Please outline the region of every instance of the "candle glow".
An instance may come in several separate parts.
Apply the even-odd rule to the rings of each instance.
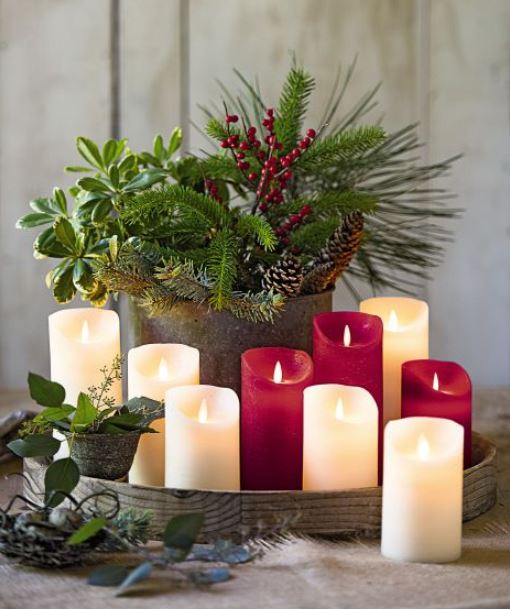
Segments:
[[[166,358],[162,356],[160,360],[158,371],[158,377],[160,381],[168,381],[169,379],[169,369],[168,364]]]
[[[283,379],[283,375],[282,368],[280,361],[277,361],[275,365],[273,376],[273,382],[276,383],[282,383]]]
[[[430,455],[430,446],[424,434],[420,434],[417,444],[417,455],[420,460],[427,460]]]
[[[81,342],[85,343],[89,342],[90,334],[89,325],[87,320],[84,320],[82,325],[81,334]]]
[[[338,420],[342,420],[344,416],[344,406],[343,401],[341,397],[339,397],[337,401],[335,412],[335,418]]]
[[[198,419],[199,423],[207,423],[208,417],[208,411],[206,398],[203,398],[200,405],[198,413]]]
[[[434,373],[433,382],[433,389],[437,391],[439,390],[439,382],[437,373]]]
[[[346,347],[350,346],[351,342],[351,334],[350,329],[348,324],[346,324],[344,329],[343,340],[344,346]]]
[[[390,331],[394,332],[398,331],[399,325],[399,323],[397,315],[394,309],[392,309],[390,313],[387,325],[387,329]]]

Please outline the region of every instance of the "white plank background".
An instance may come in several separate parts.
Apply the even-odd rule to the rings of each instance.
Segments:
[[[81,0],[0,0],[0,246],[2,259],[0,291],[0,387],[23,387],[27,368],[47,372],[47,314],[56,308],[43,284],[43,265],[31,258],[30,244],[34,234],[15,231],[13,225],[31,197],[49,192],[55,184],[69,185],[61,167],[74,159],[74,137],[82,133],[102,140],[117,132],[130,138],[133,148],[149,146],[155,133],[169,134],[174,125],[203,120],[195,105],[219,97],[215,77],[232,87],[235,81],[231,69],[236,66],[249,76],[259,75],[266,99],[275,101],[292,49],[317,78],[318,92],[312,103],[311,122],[318,117],[339,62],[346,66],[358,54],[357,74],[346,100],[346,106],[382,79],[379,111],[389,129],[420,119],[422,135],[430,142],[422,154],[433,160],[464,150],[465,157],[448,180],[448,186],[459,194],[459,204],[467,209],[463,219],[455,224],[456,240],[449,248],[446,261],[422,291],[432,307],[432,355],[462,362],[478,384],[510,384],[510,3],[506,0],[283,0]],[[352,308],[355,304],[341,287],[336,296],[337,307]],[[189,142],[192,150],[204,145],[199,135],[189,129]]]

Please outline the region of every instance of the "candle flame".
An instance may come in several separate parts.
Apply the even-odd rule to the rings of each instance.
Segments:
[[[208,410],[207,405],[206,398],[203,398],[200,405],[198,413],[198,419],[199,423],[206,423],[208,419]]]
[[[278,383],[282,383],[283,377],[282,367],[280,361],[277,361],[275,365],[273,376],[273,382]]]
[[[89,342],[90,334],[88,322],[89,321],[85,320],[84,319],[81,331],[81,341],[85,343]]]
[[[397,315],[394,309],[392,309],[390,313],[387,325],[387,329],[394,332],[398,330],[399,323]]]
[[[339,397],[337,401],[335,412],[335,418],[338,420],[342,420],[344,416],[344,406],[343,401],[341,397]]]
[[[343,340],[344,346],[346,347],[350,346],[351,342],[351,334],[350,330],[349,325],[346,324],[344,329]]]
[[[424,434],[420,434],[417,444],[417,454],[419,459],[425,460],[429,457],[430,453],[430,446]]]
[[[164,381],[168,381],[169,379],[169,369],[167,361],[165,357],[161,357],[161,360],[160,360],[158,372],[159,380]]]
[[[439,390],[439,382],[437,373],[434,373],[433,382],[433,389],[437,391]]]

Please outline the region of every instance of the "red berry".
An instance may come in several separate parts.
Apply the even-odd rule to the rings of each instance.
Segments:
[[[274,145],[276,141],[276,137],[274,135],[270,135],[267,139],[267,143],[272,146]]]
[[[300,222],[301,219],[299,215],[297,214],[292,214],[290,218],[290,222],[294,225]]]
[[[299,146],[301,149],[305,149],[308,148],[311,142],[310,138],[307,137],[300,141]]]
[[[220,146],[223,148],[228,148],[229,146],[228,142],[227,140],[224,140],[220,141]]]
[[[272,117],[274,114],[274,109],[270,107],[271,108],[268,108],[266,112],[268,116]]]
[[[303,206],[300,212],[301,215],[304,216],[308,215],[311,213],[312,209],[310,205],[307,204]]]
[[[315,138],[316,134],[316,132],[313,128],[309,128],[306,133],[307,137],[311,138],[311,139]]]
[[[301,152],[299,148],[294,148],[292,152],[292,156],[295,158],[298,158],[301,154]]]
[[[263,160],[265,157],[265,153],[264,151],[260,151],[257,153],[257,157],[261,160]]]
[[[300,253],[301,251],[299,247],[297,246],[293,246],[291,250],[291,252],[295,255],[301,254]]]
[[[281,240],[281,243],[284,245],[289,245],[290,241],[291,240],[287,237],[283,237]]]
[[[248,175],[248,179],[251,181],[255,181],[258,177],[257,173],[253,172],[252,172]]]
[[[287,170],[283,175],[283,176],[285,179],[286,180],[290,180],[293,176],[293,174],[291,170]]]
[[[238,135],[232,135],[227,138],[227,142],[230,147],[234,147],[237,146],[238,140]]]
[[[281,236],[283,235],[285,231],[280,227],[275,230],[276,237],[277,236]]]
[[[254,140],[252,144],[254,146],[252,147],[259,148],[261,146],[261,142],[258,140]]]
[[[283,144],[281,142],[277,142],[274,144],[274,148],[277,150],[283,150]]]
[[[254,126],[250,126],[247,131],[248,138],[249,137],[254,137],[257,131],[255,127]]]
[[[248,170],[250,165],[248,161],[239,161],[237,164],[240,170]]]
[[[246,141],[242,141],[239,145],[239,148],[244,151],[248,150],[249,149],[249,145]]]
[[[237,122],[239,117],[236,115],[226,115],[225,120],[228,123],[235,123]]]
[[[280,161],[282,166],[285,167],[285,168],[290,166],[292,162],[290,158],[287,156],[286,156],[282,158],[281,159]]]
[[[264,212],[268,210],[268,206],[267,203],[262,202],[259,206],[260,211]]]
[[[236,154],[236,158],[240,160],[245,158],[245,156],[244,152],[239,152]]]
[[[269,170],[272,175],[276,175],[277,174],[279,170],[277,166],[273,165],[270,166]]]
[[[285,190],[287,187],[287,183],[284,179],[280,179],[279,184],[280,184],[280,188],[281,190]]]

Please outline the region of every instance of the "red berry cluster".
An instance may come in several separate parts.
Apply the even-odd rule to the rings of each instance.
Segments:
[[[219,202],[223,201],[222,197],[219,194],[218,188],[216,184],[213,180],[207,179],[205,181],[205,187],[209,196],[210,196],[214,199]]]
[[[311,205],[305,204],[298,213],[292,215],[279,227],[275,230],[275,234],[280,238],[280,242],[284,245],[288,245],[290,242],[289,233],[300,225],[304,220],[312,211]]]
[[[257,130],[254,126],[244,127],[245,137],[230,132],[230,125],[237,123],[240,119],[237,115],[226,114],[225,119],[227,126],[227,138],[220,141],[220,147],[231,150],[238,167],[250,182],[258,182],[255,190],[258,209],[263,213],[267,212],[272,205],[278,205],[284,202],[284,191],[288,188],[288,183],[293,177],[292,165],[311,144],[316,136],[316,130],[308,129],[305,137],[301,139],[296,147],[287,154],[281,154],[284,145],[278,140],[274,131],[275,113],[273,108],[268,108],[261,123],[268,133],[263,139],[265,146],[257,136]],[[305,205],[298,213],[293,215],[275,231],[280,238],[282,244],[287,245],[289,241],[288,233],[296,227],[311,213],[310,205]]]

